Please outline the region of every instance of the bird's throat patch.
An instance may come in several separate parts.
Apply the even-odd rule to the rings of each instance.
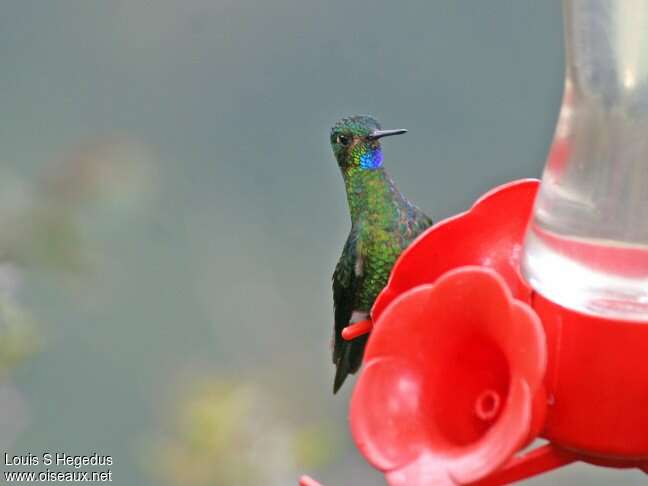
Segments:
[[[370,170],[374,170],[380,168],[383,162],[383,156],[382,151],[379,147],[375,149],[366,149],[362,151],[359,158],[360,162],[359,164],[362,169]]]

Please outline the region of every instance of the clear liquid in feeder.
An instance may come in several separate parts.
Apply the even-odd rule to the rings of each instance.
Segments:
[[[609,318],[648,322],[648,0],[573,0],[565,2],[566,81],[562,107],[553,143],[544,172],[533,218],[527,231],[521,272],[534,289],[558,304],[578,311]]]

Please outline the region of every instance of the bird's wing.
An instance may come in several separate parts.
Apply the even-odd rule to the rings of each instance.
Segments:
[[[416,218],[414,231],[417,236],[423,232],[428,228],[434,224],[432,219],[420,210],[419,211],[420,216]]]
[[[334,330],[333,357],[333,363],[337,364],[342,354],[344,347],[344,341],[341,335],[342,331],[349,324],[354,308],[355,298],[362,277],[358,274],[356,266],[360,257],[357,242],[357,237],[352,232],[349,236],[346,242],[341,256],[337,264],[332,278],[333,284],[334,316],[335,323]]]
[[[408,203],[408,212],[409,228],[412,233],[414,237],[416,237],[428,228],[433,225],[433,220],[424,212],[420,208],[416,206],[411,203]]]

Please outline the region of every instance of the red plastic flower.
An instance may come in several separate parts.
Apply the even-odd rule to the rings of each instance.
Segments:
[[[539,319],[529,306],[514,298],[504,278],[490,268],[467,266],[447,272],[433,284],[421,285],[402,294],[384,310],[375,327],[366,351],[364,370],[355,388],[351,406],[351,428],[356,443],[369,462],[384,472],[390,485],[419,485],[464,484],[483,478],[497,469],[535,434],[545,409],[542,382],[546,367],[546,349],[544,333]]]

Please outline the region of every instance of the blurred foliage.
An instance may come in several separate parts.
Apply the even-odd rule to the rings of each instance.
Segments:
[[[45,170],[28,180],[7,172],[0,172],[0,248],[0,373],[4,373],[35,351],[39,344],[39,333],[29,310],[21,306],[20,299],[23,267],[54,270],[59,275],[74,274],[87,267],[88,242],[84,238],[82,229],[83,213],[89,206],[98,209],[131,199],[133,194],[147,194],[151,179],[151,158],[143,145],[131,141],[115,139],[100,141],[83,147],[60,163],[49,164]]]
[[[295,424],[291,418],[282,415],[280,405],[273,399],[273,394],[262,386],[254,383],[217,378],[212,378],[194,382],[189,391],[184,393],[172,412],[171,429],[154,440],[147,451],[147,464],[156,466],[150,468],[151,474],[161,483],[176,486],[262,485],[266,486],[292,484],[301,471],[322,466],[330,461],[335,440],[330,431],[335,429],[320,423]]]
[[[4,230],[0,235],[0,261],[9,261],[22,266],[35,266],[67,273],[80,271],[88,265],[87,248],[88,244],[83,237],[82,224],[84,212],[90,207],[95,210],[127,205],[126,209],[133,209],[127,206],[134,198],[149,194],[153,183],[151,157],[144,145],[127,140],[114,139],[101,141],[84,146],[58,164],[54,164],[29,182],[24,181],[11,174],[0,174],[0,223]]]
[[[35,352],[39,344],[36,328],[30,314],[7,295],[0,295],[0,375],[11,369],[25,358]]]

